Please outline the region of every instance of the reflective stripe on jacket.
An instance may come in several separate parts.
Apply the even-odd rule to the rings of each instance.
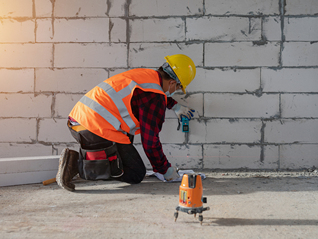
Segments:
[[[131,143],[128,137],[125,133],[135,135],[140,133],[140,124],[133,114],[131,107],[131,99],[136,88],[139,88],[144,91],[152,92],[162,94],[164,95],[167,103],[167,98],[160,84],[159,74],[157,71],[149,69],[133,69],[109,78],[95,87],[83,96],[77,103],[72,110],[69,116],[73,118],[81,125],[93,133],[99,136],[114,142],[126,144]]]

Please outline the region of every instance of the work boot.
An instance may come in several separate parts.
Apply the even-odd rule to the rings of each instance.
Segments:
[[[75,185],[71,182],[72,178],[78,174],[78,163],[79,153],[73,150],[68,149],[70,148],[64,148],[62,152],[59,161],[59,166],[58,171],[56,176],[56,180],[58,184],[60,187],[69,191],[74,191],[75,189]]]

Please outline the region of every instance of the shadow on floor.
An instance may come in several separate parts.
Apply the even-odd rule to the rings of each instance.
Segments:
[[[233,218],[222,218],[204,217],[203,224],[204,225],[210,224],[210,226],[216,225],[219,226],[271,226],[318,226],[318,220],[294,219],[255,219]]]
[[[207,177],[203,182],[203,193],[205,196],[224,195],[251,194],[257,192],[289,192],[318,191],[318,177],[296,178],[298,177],[268,178],[215,178]],[[141,194],[164,195],[175,195],[179,188],[181,182],[167,183],[162,182],[156,178],[151,177],[146,179],[141,183],[132,185],[120,182],[112,181],[87,181],[83,180],[75,181],[76,189],[75,193],[82,194],[103,194],[126,193]]]

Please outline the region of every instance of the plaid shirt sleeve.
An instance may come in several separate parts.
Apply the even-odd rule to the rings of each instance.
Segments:
[[[165,98],[163,95],[151,92],[145,92],[137,88],[134,92],[131,102],[132,109],[134,116],[138,119],[140,123],[141,137],[142,144],[145,152],[153,168],[153,172],[158,172],[162,174],[166,173],[167,169],[171,166],[163,152],[161,143],[159,137],[159,132],[161,131],[162,127],[165,117],[166,103]],[[176,102],[171,98],[169,107],[170,106],[172,107]]]
[[[176,104],[177,104],[177,100],[176,102],[172,97],[167,97],[167,108],[170,109]]]

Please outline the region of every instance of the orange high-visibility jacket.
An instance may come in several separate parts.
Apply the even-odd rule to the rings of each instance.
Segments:
[[[78,123],[91,132],[101,137],[114,142],[126,144],[131,143],[128,137],[125,133],[135,135],[140,133],[140,124],[133,114],[131,107],[131,100],[134,90],[138,88],[144,91],[158,93],[164,95],[167,103],[167,98],[160,84],[159,76],[157,71],[149,69],[133,69],[109,78],[95,87],[83,96],[77,103],[72,110],[69,116],[75,119]]]

